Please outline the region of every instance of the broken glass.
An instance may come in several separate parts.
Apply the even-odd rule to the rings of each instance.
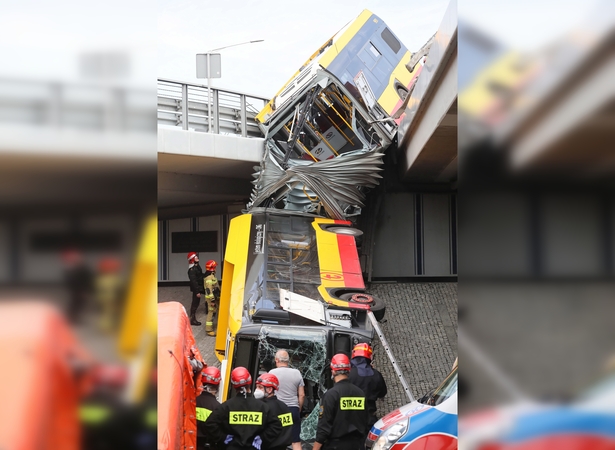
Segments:
[[[302,413],[308,414],[302,421],[301,440],[314,440],[316,435],[316,426],[318,418],[319,401],[325,389],[323,372],[326,367],[326,347],[327,331],[322,329],[318,330],[313,330],[302,328],[283,328],[267,326],[262,326],[259,336],[259,348],[258,352],[259,366],[262,372],[274,367],[275,353],[282,348],[288,352],[290,360],[290,366],[300,371],[304,380],[306,396]]]

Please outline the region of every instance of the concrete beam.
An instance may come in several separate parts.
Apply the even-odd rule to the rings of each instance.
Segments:
[[[252,184],[247,180],[217,177],[198,175],[163,172],[158,172],[158,191],[171,191],[204,194],[239,196],[248,196],[252,189]]]
[[[207,157],[243,161],[260,162],[264,149],[264,138],[247,138],[200,132],[175,128],[158,127],[158,153],[164,153]]]
[[[423,107],[414,118],[412,129],[407,131],[400,145],[405,157],[403,162],[402,171],[404,175],[408,173],[419,157],[420,153],[426,150],[428,142],[437,134],[439,128],[445,129],[450,128],[456,131],[456,120],[447,118],[447,114],[457,98],[457,53],[456,48],[439,80],[435,80],[432,92],[432,96],[422,99]],[[456,135],[447,145],[452,146],[451,151],[456,155],[457,148]],[[450,157],[442,163],[446,167],[450,161]],[[452,125],[445,125],[450,121]]]

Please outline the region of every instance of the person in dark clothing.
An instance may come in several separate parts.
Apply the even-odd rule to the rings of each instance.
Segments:
[[[212,412],[216,410],[220,405],[216,398],[221,378],[220,370],[215,367],[208,367],[202,371],[203,392],[197,397],[196,402],[197,434],[197,450],[203,450],[208,449],[215,450],[219,449],[215,443],[208,443],[204,426],[205,422]]]
[[[79,323],[83,311],[87,303],[89,296],[93,293],[94,277],[92,271],[85,261],[81,252],[75,249],[67,249],[62,254],[62,258],[64,265],[64,282],[69,294],[67,313],[67,317],[72,324]]]
[[[204,275],[199,264],[198,254],[195,252],[190,252],[187,256],[189,265],[188,274],[190,282],[190,289],[192,293],[192,301],[190,309],[190,321],[191,325],[199,326],[202,323],[196,320],[196,312],[199,305],[201,297],[205,295],[204,282]]]
[[[276,392],[279,388],[279,379],[273,374],[266,373],[259,376],[256,382],[256,390],[254,394],[255,398],[263,400],[269,407],[272,412],[280,421],[283,430],[271,444],[268,450],[285,450],[292,442],[292,429],[293,424],[292,413],[285,403],[277,399]]]
[[[316,437],[313,450],[358,450],[363,449],[367,431],[367,414],[364,392],[348,380],[348,374],[351,368],[349,357],[341,353],[333,356],[330,366],[335,384],[324,395],[321,401]]]
[[[368,414],[368,432],[378,419],[376,415],[376,400],[384,397],[387,393],[387,387],[384,379],[380,372],[374,369],[371,365],[373,349],[366,343],[360,343],[355,346],[352,352],[351,369],[349,376],[349,380],[355,385],[362,389],[366,398],[366,406]]]
[[[243,367],[236,367],[231,373],[231,384],[237,390],[237,395],[224,402],[209,416],[204,425],[204,430],[207,440],[229,450],[268,450],[270,446],[282,432],[282,426],[279,419],[270,409],[268,405],[252,396],[250,388],[252,381],[251,377],[247,369]]]

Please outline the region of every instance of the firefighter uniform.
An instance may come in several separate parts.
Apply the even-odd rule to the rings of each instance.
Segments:
[[[376,415],[377,408],[376,405],[376,400],[384,397],[387,393],[387,387],[384,379],[380,372],[373,368],[369,365],[370,361],[365,358],[354,358],[352,368],[349,375],[349,380],[355,385],[362,389],[366,398],[366,407],[368,414],[368,431],[378,419]]]
[[[205,298],[208,306],[208,310],[206,318],[206,332],[215,332],[214,323],[214,316],[217,312],[217,307],[219,300],[219,293],[220,291],[217,278],[215,276],[215,272],[206,271],[204,281]]]
[[[270,444],[282,433],[282,425],[278,418],[263,401],[257,400],[250,393],[245,398],[241,393],[224,402],[209,416],[204,425],[204,431],[210,441],[227,444],[226,450],[270,449]],[[262,446],[257,443],[262,439]],[[256,439],[258,435],[261,439]]]
[[[292,414],[284,402],[278,400],[276,396],[265,398],[261,400],[265,402],[273,414],[279,419],[282,426],[282,431],[272,443],[269,448],[271,450],[285,450],[292,442],[292,433],[293,423]]]
[[[197,450],[210,449],[217,449],[215,442],[207,442],[204,424],[207,419],[211,414],[215,410],[221,405],[216,399],[214,395],[204,390],[196,399],[197,436]]]
[[[323,444],[323,450],[357,450],[363,448],[367,432],[367,413],[364,394],[362,390],[353,384],[347,379],[341,379],[323,395],[317,428],[316,441]]]

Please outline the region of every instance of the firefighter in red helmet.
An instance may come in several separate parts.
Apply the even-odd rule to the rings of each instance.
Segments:
[[[214,318],[217,314],[220,292],[218,281],[215,274],[217,263],[213,260],[206,261],[205,268],[204,281],[205,297],[208,308],[206,319],[206,333],[210,336],[215,336]]]
[[[280,420],[271,410],[268,405],[252,396],[251,391],[252,379],[248,370],[243,367],[236,367],[231,373],[231,383],[237,394],[221,404],[209,417],[205,423],[204,430],[209,439],[227,450],[261,450],[269,449],[271,445],[282,432],[282,426]]]
[[[328,450],[355,450],[364,448],[364,444],[367,432],[367,414],[364,392],[348,380],[348,375],[351,369],[350,360],[347,355],[339,353],[333,356],[330,365],[333,379],[336,383],[323,396],[321,403],[317,428],[316,441],[313,446],[313,450],[323,449]]]
[[[285,450],[292,442],[293,421],[292,414],[287,405],[276,397],[276,393],[279,388],[279,381],[275,374],[266,373],[259,376],[256,382],[256,389],[254,394],[255,398],[260,399],[267,404],[273,413],[280,421],[283,430],[270,445],[269,450]]]
[[[362,389],[366,398],[366,407],[368,414],[368,431],[378,419],[376,415],[376,400],[384,397],[387,393],[387,388],[385,380],[379,371],[373,368],[371,364],[373,351],[370,345],[366,343],[358,343],[353,349],[351,357],[351,370],[349,376],[349,380],[355,385]]]
[[[203,387],[203,391],[196,399],[197,436],[197,450],[203,450],[208,449],[217,450],[218,448],[215,442],[208,442],[204,426],[205,422],[212,412],[216,410],[220,405],[216,397],[221,379],[221,373],[219,369],[215,367],[207,367],[201,373]]]

